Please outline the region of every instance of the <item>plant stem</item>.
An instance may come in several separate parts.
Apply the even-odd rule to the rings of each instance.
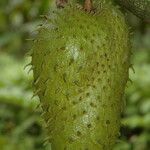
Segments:
[[[127,9],[137,16],[145,21],[150,23],[150,1],[148,0],[116,0],[119,4]]]

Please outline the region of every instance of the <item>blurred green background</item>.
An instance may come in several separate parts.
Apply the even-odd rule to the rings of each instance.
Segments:
[[[39,102],[37,96],[31,100],[33,94],[32,90],[32,71],[28,74],[30,67],[23,69],[26,64],[29,63],[31,58],[25,57],[25,55],[29,50],[31,46],[30,41],[26,40],[35,35],[35,30],[41,21],[40,15],[44,14],[49,10],[50,0],[0,0],[0,150],[50,150],[50,145],[43,145],[46,138],[46,134],[43,125],[44,123],[40,116],[40,109],[36,109]],[[131,40],[133,53],[132,58],[132,62],[135,70],[130,69],[130,78],[132,81],[127,84],[126,93],[126,107],[123,115],[122,116],[122,123],[121,134],[113,150],[150,150],[150,25],[146,24],[127,11],[127,19],[131,27],[131,32],[133,32]]]

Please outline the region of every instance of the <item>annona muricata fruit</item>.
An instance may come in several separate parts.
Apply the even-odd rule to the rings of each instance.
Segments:
[[[104,2],[99,8],[98,4],[94,12],[85,12],[84,10],[69,4],[65,8],[52,10],[41,27],[32,48],[33,52],[32,57],[32,61],[34,77],[34,83],[37,95],[39,96],[43,112],[43,117],[46,122],[48,135],[51,143],[52,150],[111,150],[119,134],[120,122],[120,117],[123,106],[123,96],[126,83],[128,79],[128,69],[130,65],[129,60],[130,54],[128,30],[124,17],[119,10],[112,5]]]

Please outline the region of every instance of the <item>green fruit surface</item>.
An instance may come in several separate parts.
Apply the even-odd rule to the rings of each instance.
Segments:
[[[41,105],[43,109],[43,117],[47,124],[48,134],[51,144],[53,150],[111,150],[119,134],[120,124],[120,117],[123,107],[123,96],[126,83],[128,79],[129,59],[130,55],[129,44],[128,29],[123,16],[119,10],[110,4],[103,4],[100,9],[97,7],[96,13],[92,14],[72,6],[67,6],[63,9],[51,12],[47,19],[39,30],[37,37],[33,46],[32,62],[34,75],[34,82],[35,88],[40,99]]]

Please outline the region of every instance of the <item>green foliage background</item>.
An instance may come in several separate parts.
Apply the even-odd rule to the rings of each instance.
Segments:
[[[32,90],[32,71],[28,74],[29,67],[24,70],[24,67],[31,59],[24,56],[30,48],[30,41],[25,40],[35,35],[36,31],[35,30],[41,21],[40,15],[44,14],[49,10],[50,0],[1,0],[0,3],[0,150],[49,150],[51,145],[43,146],[46,135],[43,125],[44,124],[40,117],[40,109],[36,109],[39,102],[37,96],[31,100],[33,94]],[[126,90],[126,107],[122,116],[122,122],[121,135],[116,144],[113,150],[148,150],[150,147],[150,79],[150,25],[144,23],[128,12],[127,15],[127,19],[131,27],[133,33],[131,41],[133,52],[132,59],[134,70],[130,69],[130,79],[133,81],[128,83]]]

